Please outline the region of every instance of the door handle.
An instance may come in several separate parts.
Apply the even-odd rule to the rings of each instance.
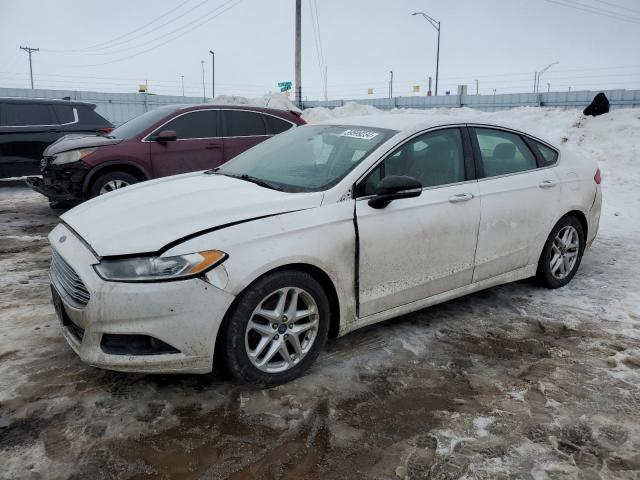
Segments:
[[[208,149],[213,149],[220,148],[223,146],[219,143],[210,143],[206,145],[207,150]]]
[[[474,195],[470,193],[464,193],[460,194],[457,194],[450,197],[449,198],[449,202],[452,203],[460,203],[468,201],[475,197],[474,196]]]
[[[551,188],[555,186],[556,186],[556,182],[552,180],[545,180],[539,183],[539,187],[543,189]]]

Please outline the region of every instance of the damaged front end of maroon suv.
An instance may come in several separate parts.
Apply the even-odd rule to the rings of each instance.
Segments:
[[[53,208],[64,208],[94,197],[146,180],[184,173],[215,168],[255,145],[277,134],[305,123],[298,112],[246,106],[196,105],[172,105],[158,108],[136,117],[106,135],[67,135],[48,147],[41,162],[42,177],[29,177],[26,182],[32,189],[48,197]]]

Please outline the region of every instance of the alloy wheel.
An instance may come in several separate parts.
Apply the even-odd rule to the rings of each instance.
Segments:
[[[556,279],[561,280],[571,274],[577,262],[580,249],[580,242],[577,230],[572,225],[567,225],[559,230],[552,243],[552,253],[550,263],[550,270],[552,274]]]
[[[119,179],[115,179],[109,181],[103,185],[99,192],[100,195],[131,185],[129,183],[123,180]]]
[[[271,373],[283,372],[292,368],[302,360],[311,349],[317,337],[319,326],[319,316],[318,307],[313,297],[303,289],[295,287],[285,287],[272,292],[263,299],[254,310],[247,325],[245,333],[245,347],[249,360],[255,367],[264,372]]]

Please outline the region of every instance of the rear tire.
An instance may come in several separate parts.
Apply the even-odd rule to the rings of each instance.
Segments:
[[[129,173],[120,171],[113,171],[99,176],[93,183],[89,191],[90,199],[98,196],[139,182],[139,180],[133,175]]]
[[[561,219],[553,228],[545,244],[539,262],[537,272],[537,278],[541,285],[547,288],[554,289],[562,287],[570,282],[578,270],[585,247],[585,234],[581,223],[575,216],[568,216]]]
[[[271,273],[258,280],[240,295],[225,323],[221,340],[218,344],[229,372],[240,381],[260,386],[270,386],[289,382],[307,370],[325,346],[328,335],[330,308],[328,298],[321,285],[309,273],[293,270],[284,270]]]

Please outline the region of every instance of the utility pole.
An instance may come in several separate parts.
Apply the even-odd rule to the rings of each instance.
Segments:
[[[325,62],[324,69],[324,100],[327,101],[328,99],[327,80],[327,65]]]
[[[30,75],[31,85],[31,89],[34,89],[33,73],[32,64],[32,52],[36,52],[39,51],[39,48],[25,47],[20,46],[19,48],[27,52],[28,52],[29,60]]]
[[[215,56],[214,51],[210,50],[210,52],[212,56],[212,100],[215,96]]]
[[[203,103],[206,102],[206,98],[205,79],[204,67],[205,61],[203,60],[201,60],[202,73],[202,77],[203,95]]]
[[[479,95],[479,83],[477,79],[475,80],[476,84],[476,95]]]
[[[185,96],[184,85],[184,75],[181,75],[182,92],[182,96],[184,97]]]
[[[390,70],[390,74],[389,91],[389,98],[393,98],[393,72],[394,71]]]
[[[436,20],[430,16],[422,12],[416,12],[411,15],[421,15],[436,29],[438,33],[437,40],[437,53],[436,68],[435,91],[435,95],[438,96],[438,77],[439,79],[438,72],[439,68],[440,32],[441,28],[440,27],[440,22]]]
[[[547,83],[548,87],[547,93],[551,92],[550,91],[550,83]]]
[[[295,91],[296,101],[298,108],[302,108],[301,77],[301,0],[296,0],[295,25]]]
[[[534,82],[533,91],[534,95],[536,93],[536,89],[537,81],[538,72],[534,72]]]

